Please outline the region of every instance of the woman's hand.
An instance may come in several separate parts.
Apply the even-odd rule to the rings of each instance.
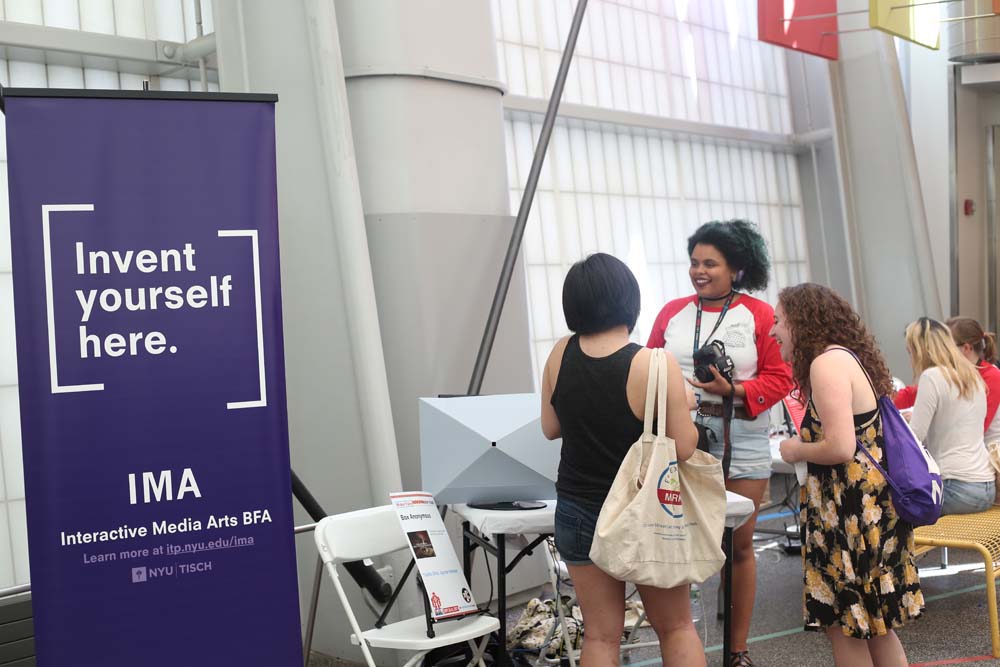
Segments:
[[[798,437],[794,437],[783,440],[779,446],[780,455],[782,459],[789,464],[793,464],[804,460],[802,453],[803,441]]]
[[[693,378],[687,378],[688,383],[693,386],[709,393],[720,396],[728,396],[732,394],[734,388],[732,384],[724,378],[715,366],[708,366],[713,376],[713,380],[704,384]]]

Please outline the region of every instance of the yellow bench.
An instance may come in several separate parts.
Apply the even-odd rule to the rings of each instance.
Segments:
[[[915,531],[916,554],[920,555],[938,547],[972,550],[978,552],[983,559],[985,568],[987,603],[989,615],[993,657],[1000,658],[1000,623],[998,613],[995,581],[1000,571],[1000,507],[994,507],[981,513],[942,516],[934,525],[918,527]]]

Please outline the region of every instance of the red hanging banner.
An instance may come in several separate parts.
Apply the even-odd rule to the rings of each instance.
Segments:
[[[758,0],[758,40],[833,60],[839,57],[838,23],[836,14],[838,10],[836,0]]]

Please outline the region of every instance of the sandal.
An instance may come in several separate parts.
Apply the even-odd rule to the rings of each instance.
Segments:
[[[749,656],[748,651],[744,651],[740,652],[734,652],[730,654],[729,667],[754,667],[754,664]]]

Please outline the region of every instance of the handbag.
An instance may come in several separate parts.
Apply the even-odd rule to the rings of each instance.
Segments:
[[[993,505],[1000,505],[1000,442],[993,441],[986,444],[986,448],[989,456],[990,462],[994,470],[995,478],[995,495]]]
[[[720,460],[703,451],[697,449],[687,461],[678,462],[675,442],[664,434],[667,405],[667,365],[663,349],[654,349],[651,354],[646,397],[643,434],[630,448],[621,465],[600,512],[590,552],[590,559],[604,571],[618,580],[663,588],[701,582],[720,570],[725,560],[721,546],[726,510],[726,495]],[[654,399],[658,408],[657,434],[653,434]]]
[[[884,469],[858,439],[857,448],[865,454],[871,463],[885,478],[890,487],[890,499],[899,517],[913,526],[933,525],[941,515],[943,500],[943,484],[938,465],[919,441],[888,395],[877,398],[877,408],[881,418],[887,465]],[[857,355],[847,348],[840,348],[850,353],[862,368],[875,396],[878,396],[870,377]]]

